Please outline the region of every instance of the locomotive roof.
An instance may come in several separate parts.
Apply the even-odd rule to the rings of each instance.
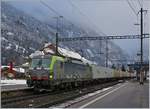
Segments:
[[[32,57],[32,59],[37,58],[42,58],[40,57],[45,58],[49,58],[53,55],[40,55]]]

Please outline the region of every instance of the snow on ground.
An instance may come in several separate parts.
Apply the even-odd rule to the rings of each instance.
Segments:
[[[1,80],[1,86],[8,85],[15,85],[26,84],[26,80],[18,80],[14,79],[10,80],[6,79],[5,80]]]
[[[11,32],[7,32],[6,34],[12,36],[10,35],[14,35],[15,34]]]
[[[1,37],[1,40],[4,41],[8,41],[5,37]]]
[[[12,44],[10,42],[9,44],[6,48],[7,50],[11,49]]]
[[[29,49],[34,51],[37,50],[31,47],[29,47]]]

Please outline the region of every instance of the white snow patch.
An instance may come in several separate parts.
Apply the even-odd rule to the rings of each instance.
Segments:
[[[41,51],[36,51],[29,56],[32,58],[36,56],[43,55],[45,54]]]
[[[20,80],[12,79],[14,80],[9,80],[5,79],[7,80],[1,80],[1,86],[8,85],[13,85],[22,84],[26,84],[26,80]]]
[[[19,45],[14,43],[15,47],[15,51],[18,51],[18,49],[21,49],[24,54],[26,50],[24,47],[20,46]]]
[[[18,50],[18,47],[20,47],[16,44],[15,43],[16,49],[14,50]]]
[[[63,47],[67,50],[70,50],[67,46]]]
[[[1,40],[8,41],[5,37],[1,37]]]
[[[64,56],[73,58],[80,59],[82,58],[81,55],[72,51],[67,50],[63,48],[58,47],[58,52]]]
[[[110,87],[102,89],[102,91],[105,91],[113,87]]]
[[[14,67],[13,70],[21,73],[25,73],[25,69],[24,69],[20,67]],[[6,68],[10,68],[10,66],[3,65],[2,64],[1,69]]]
[[[46,47],[47,47],[53,43],[48,42],[50,43],[47,43],[43,46]]]
[[[20,47],[23,51],[24,54],[26,50],[26,49],[20,46],[19,49]]]
[[[92,61],[90,61],[86,59],[85,59],[83,56],[81,60],[84,62],[82,63],[89,64],[97,65],[97,63]]]
[[[7,35],[13,35],[15,34],[11,32],[7,32]]]
[[[29,66],[29,62],[25,62],[27,63],[22,64],[22,66],[27,67]]]
[[[35,51],[35,49],[31,47],[28,48],[30,49],[34,51]]]
[[[2,65],[1,68],[2,69],[6,67],[10,67],[6,65]]]
[[[7,50],[11,49],[12,44],[10,42],[9,44],[6,48]]]
[[[13,70],[14,70],[21,73],[25,73],[25,69],[21,68],[13,68]]]

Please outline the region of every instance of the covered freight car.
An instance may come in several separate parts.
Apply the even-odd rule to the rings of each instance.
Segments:
[[[114,69],[108,68],[105,67],[92,65],[92,79],[122,79],[126,78],[131,77],[131,74],[128,72],[123,71]]]

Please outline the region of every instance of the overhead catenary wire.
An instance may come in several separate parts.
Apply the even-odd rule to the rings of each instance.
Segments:
[[[98,31],[100,31],[100,33],[107,36],[104,32],[101,31],[93,21],[92,22],[90,18],[89,20],[89,17],[78,8],[71,0],[68,0],[68,1],[72,7],[73,7],[78,10],[79,13],[86,18],[88,22],[91,22],[93,26],[99,29]]]
[[[146,12],[145,14],[144,12],[144,20],[145,18],[144,22],[143,26],[144,25],[143,29],[144,27],[143,31],[144,29],[144,34],[146,32],[146,28],[147,24],[146,21],[146,17],[148,17]]]
[[[144,6],[144,0],[138,0],[138,2],[142,3],[141,4],[141,8],[145,7]],[[141,1],[142,2],[140,2],[140,1]]]
[[[144,6],[144,0],[142,0],[142,9]]]
[[[135,9],[129,1],[130,0],[126,0],[132,11],[136,16],[137,14],[137,13]]]
[[[59,16],[60,16],[60,14],[48,5],[44,2],[41,0],[40,1],[41,5],[42,4],[54,13]]]
[[[49,5],[48,5],[44,2],[41,0],[40,1],[40,3],[46,7],[51,11],[57,15],[58,16],[63,16],[63,17],[66,21],[72,25],[75,25],[74,23],[73,23],[68,19],[64,16],[59,13]],[[80,27],[76,25],[77,26],[77,27],[81,28]]]
[[[71,2],[71,0],[68,0],[68,1],[72,7],[76,8],[82,16],[85,16],[89,23],[90,21],[93,25],[94,26],[97,28],[98,28],[88,17],[88,16],[81,11],[78,7]],[[105,64],[107,68],[108,66],[108,52],[109,50],[108,45],[109,41],[107,39],[107,37],[105,41],[106,41],[106,49],[105,47],[106,51],[106,55]],[[104,35],[104,36],[108,36],[106,34],[99,29],[100,33]]]
[[[138,5],[139,3],[140,8],[142,8],[142,2],[141,4],[140,0],[138,0]]]

